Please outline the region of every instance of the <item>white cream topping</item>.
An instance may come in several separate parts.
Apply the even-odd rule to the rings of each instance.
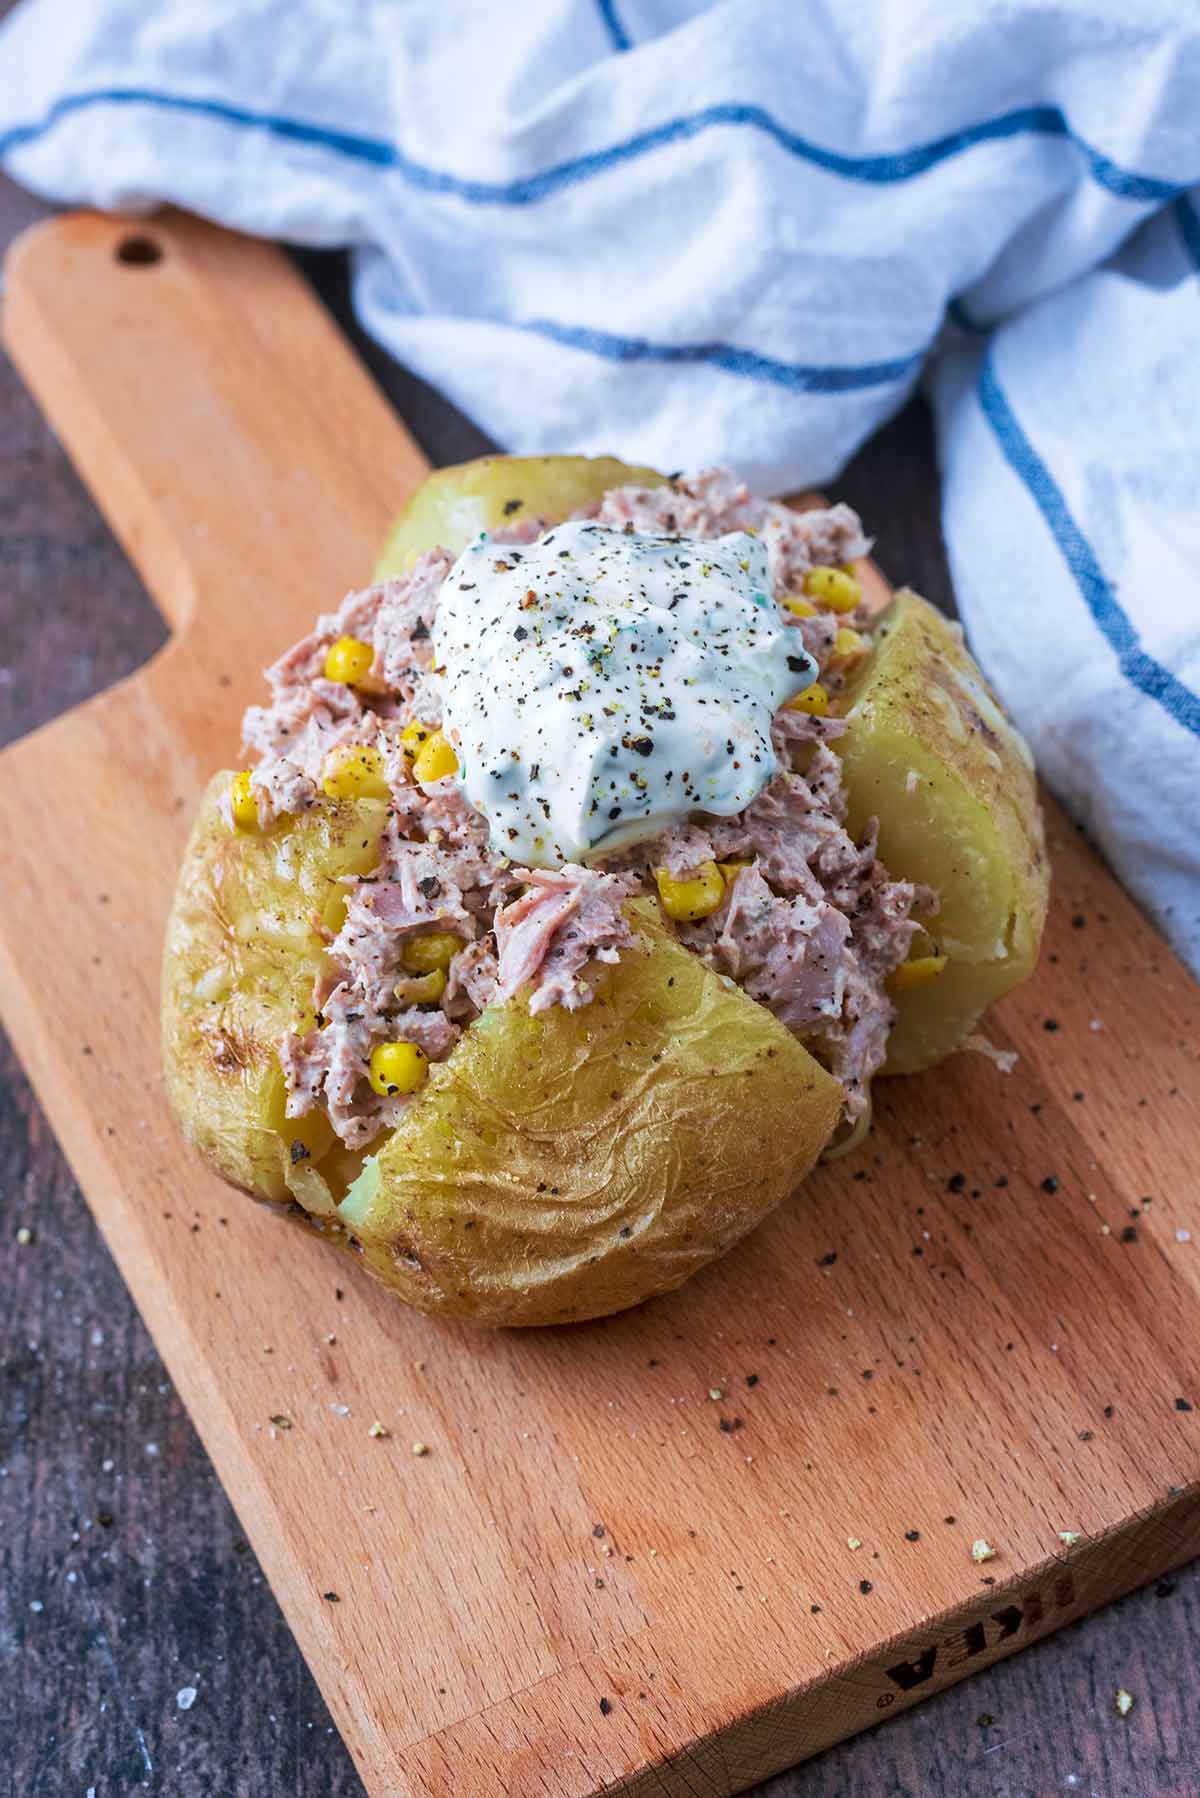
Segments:
[[[445,670],[444,727],[456,747],[463,795],[489,819],[492,848],[510,858],[541,866],[591,859],[662,831],[694,811],[728,817],[743,810],[777,771],[770,724],[779,705],[815,680],[818,670],[797,629],[773,598],[765,546],[743,531],[712,540],[642,535],[584,520],[559,525],[528,546],[514,547],[479,538],[464,551],[443,583],[433,635],[437,664]]]

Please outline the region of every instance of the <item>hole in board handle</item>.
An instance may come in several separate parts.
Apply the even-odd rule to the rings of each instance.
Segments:
[[[164,257],[164,250],[158,241],[146,234],[131,234],[121,239],[115,247],[115,259],[126,266],[139,268],[153,266],[161,262]]]

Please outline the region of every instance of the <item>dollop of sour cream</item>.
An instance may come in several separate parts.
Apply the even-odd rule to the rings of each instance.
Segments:
[[[445,670],[444,723],[459,758],[458,780],[467,799],[489,819],[492,848],[511,859],[542,866],[594,859],[657,833],[694,811],[729,817],[745,808],[777,771],[770,724],[779,705],[816,679],[817,665],[773,596],[764,544],[743,531],[708,540],[636,534],[587,521],[573,521],[520,548],[479,537],[459,557],[442,586],[433,636],[437,664]]]

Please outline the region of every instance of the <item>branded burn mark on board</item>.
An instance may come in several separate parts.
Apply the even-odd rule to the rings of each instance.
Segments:
[[[901,1660],[885,1669],[887,1677],[902,1694],[914,1691],[932,1679],[936,1673],[956,1669],[988,1650],[1038,1628],[1050,1613],[1068,1608],[1075,1600],[1074,1580],[1069,1572],[1059,1575],[1048,1593],[1035,1590],[932,1643],[908,1660]],[[884,1693],[877,1702],[879,1708],[888,1708],[895,1700],[895,1693]]]

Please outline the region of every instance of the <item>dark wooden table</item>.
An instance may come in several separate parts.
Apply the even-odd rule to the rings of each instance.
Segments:
[[[174,1798],[351,1798],[363,1789],[20,1068],[0,1038],[0,1236],[11,1268],[0,1323],[0,1789],[14,1798],[115,1798],[143,1790]],[[1200,1783],[1200,1577],[1197,1565],[759,1789],[759,1798],[1158,1798],[1198,1798]],[[164,640],[164,625],[10,366],[0,358],[0,743],[29,731],[135,668]],[[936,474],[928,412],[916,402],[858,456],[837,487],[877,531],[882,565],[945,605],[951,598],[938,523]],[[432,458],[443,463],[479,452],[483,439],[437,395],[374,355],[371,364]],[[0,179],[0,249],[43,209]],[[304,263],[327,300],[345,318],[345,272],[337,257]],[[1119,1685],[1137,1700],[1124,1720],[1113,1707]],[[63,1019],[68,1042],[85,1020]]]

